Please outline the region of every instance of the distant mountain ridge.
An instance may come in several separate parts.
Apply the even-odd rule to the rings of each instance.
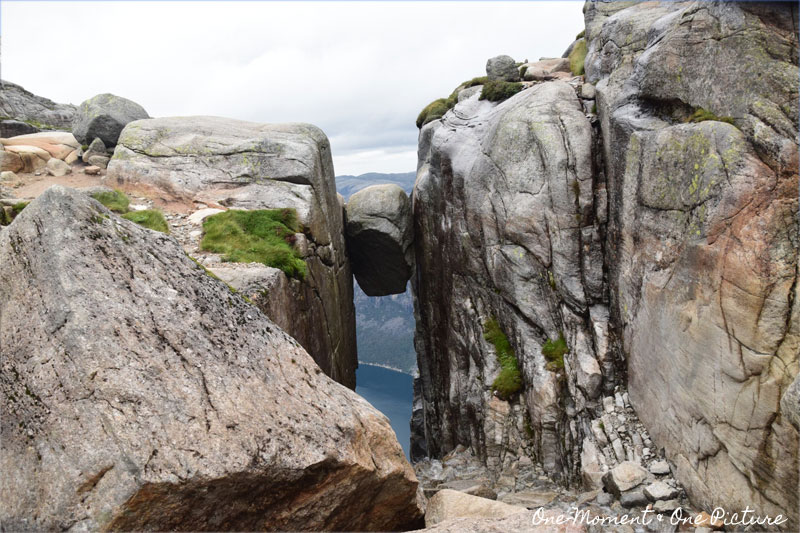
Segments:
[[[344,175],[336,176],[336,181],[337,191],[341,194],[348,200],[352,194],[371,185],[391,183],[399,185],[406,193],[410,195],[412,191],[416,177],[416,172],[409,172],[407,173],[367,173],[356,176],[350,175]]]

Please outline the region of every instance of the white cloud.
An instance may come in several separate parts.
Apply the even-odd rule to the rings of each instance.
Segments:
[[[415,170],[416,152],[407,148],[416,144],[415,116],[431,100],[446,95],[463,80],[484,74],[486,58],[505,52],[519,60],[560,55],[583,25],[580,2],[1,2],[0,7],[2,37],[2,77],[56,101],[78,103],[98,93],[111,92],[141,103],[152,116],[211,114],[261,122],[305,121],[319,125],[331,138],[337,174],[351,174],[369,171],[398,172]]]

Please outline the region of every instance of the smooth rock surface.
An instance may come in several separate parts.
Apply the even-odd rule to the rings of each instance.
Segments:
[[[7,138],[27,134],[39,132],[40,130],[36,127],[24,122],[16,120],[2,120],[0,123],[0,138]]]
[[[648,472],[638,464],[628,461],[624,461],[603,476],[603,481],[606,491],[620,497],[621,493],[628,491],[642,484],[648,478]]]
[[[249,275],[247,285],[238,286],[236,281],[241,265],[216,268],[215,272],[260,305],[263,311],[301,343],[328,375],[350,387],[355,387],[355,368],[357,364],[352,275],[345,247],[343,212],[337,198],[329,141],[321,130],[309,124],[260,124],[215,117],[180,117],[143,120],[130,123],[123,132],[108,168],[108,179],[123,183],[149,185],[188,200],[237,209],[262,209],[295,208],[304,232],[296,237],[304,244],[302,252],[308,272],[304,281],[286,278],[275,286],[271,277],[265,278],[261,289]]]
[[[83,144],[87,144],[96,138],[100,138],[107,147],[115,146],[124,127],[132,121],[149,118],[148,114],[142,106],[130,100],[108,93],[103,93],[95,96],[83,102],[78,108],[72,124],[72,131],[76,138]]]
[[[59,159],[53,158],[47,161],[46,167],[48,174],[58,177],[64,176],[72,172],[71,166]]]
[[[480,518],[503,518],[519,512],[526,512],[525,508],[467,494],[449,489],[445,489],[436,493],[428,502],[425,515],[425,526],[429,527],[450,519],[467,517]]]
[[[368,296],[380,296],[404,293],[413,268],[413,230],[410,201],[404,190],[397,185],[373,185],[359,191],[352,195],[346,205],[346,231],[347,245],[353,273],[361,288]]]
[[[3,447],[1,451],[0,520],[8,530],[388,530],[415,527],[421,521],[416,479],[386,419],[359,396],[325,376],[304,349],[257,310],[193,263],[174,239],[119,218],[79,191],[54,186],[33,202],[0,235],[0,326]]]

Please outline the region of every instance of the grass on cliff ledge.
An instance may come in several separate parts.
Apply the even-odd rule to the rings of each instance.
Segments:
[[[125,194],[118,190],[103,192],[98,192],[90,195],[96,200],[112,211],[119,214],[123,214],[128,212],[130,201],[128,197]]]
[[[483,85],[479,99],[494,102],[498,102],[503,101],[518,93],[523,89],[523,85],[518,82],[510,82],[499,80],[489,80]]]
[[[130,200],[124,193],[118,190],[108,192],[100,192],[90,195],[96,200],[113,212],[117,213],[122,217],[146,228],[168,234],[170,233],[168,224],[162,213],[157,210],[151,210],[129,211]]]
[[[139,211],[134,211],[121,215],[124,218],[146,228],[164,233],[169,235],[169,227],[163,214],[157,210],[143,210]]]
[[[290,278],[304,279],[306,274],[306,265],[294,246],[295,234],[301,230],[295,209],[282,209],[245,211],[241,210],[231,210],[208,217],[203,223],[204,235],[200,245],[202,250],[223,254],[223,260],[234,262],[257,262],[280,269]]]
[[[735,126],[733,117],[720,117],[711,112],[707,110],[702,108],[697,108],[686,120],[687,123],[697,123],[705,121],[716,121],[725,122]]]
[[[506,400],[522,389],[522,379],[515,353],[506,335],[495,318],[489,318],[484,325],[484,338],[492,344],[495,348],[496,356],[501,367],[501,372],[493,382],[492,387],[498,394],[501,398]]]
[[[431,121],[439,119],[443,117],[445,113],[454,107],[458,101],[458,94],[461,90],[475,86],[485,84],[488,80],[487,76],[473,78],[462,83],[455,89],[451,93],[447,98],[440,98],[427,105],[420,113],[417,118],[416,123],[417,127],[420,128]]]
[[[587,46],[584,38],[578,39],[568,57],[571,73],[576,76],[584,74],[584,68],[585,58],[587,54]]]
[[[564,368],[564,355],[569,352],[563,333],[559,333],[559,337],[555,340],[549,339],[543,346],[541,351],[547,360],[548,361],[546,368],[551,371],[556,371]]]

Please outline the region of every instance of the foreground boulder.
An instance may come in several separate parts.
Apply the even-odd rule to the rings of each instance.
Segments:
[[[347,243],[354,275],[363,291],[370,296],[379,296],[404,293],[411,274],[413,263],[413,232],[410,202],[407,195],[398,185],[389,184],[370,186],[354,194],[346,204],[347,222]]]
[[[487,61],[486,68],[487,75],[490,80],[499,80],[513,82],[521,80],[518,68],[514,59],[507,55],[500,55],[491,58]]]
[[[417,482],[385,417],[354,393],[327,378],[303,349],[257,310],[194,264],[175,240],[116,217],[91,198],[56,185],[32,202],[0,236],[0,317],[2,428],[0,521],[7,530],[390,530],[413,527],[422,516],[416,501]]]
[[[16,126],[13,131],[9,131],[1,136],[23,133],[31,133],[43,128],[50,129],[68,130],[71,126],[76,109],[74,105],[56,103],[48,99],[35,95],[18,85],[2,80],[0,84],[0,115],[19,121],[27,123],[34,131],[22,131],[22,127]]]
[[[108,168],[108,178],[121,184],[148,185],[194,201],[238,209],[263,209],[294,208],[305,231],[296,238],[308,271],[304,280],[289,279],[280,270],[252,264],[252,268],[264,273],[263,277],[241,272],[248,267],[242,264],[220,263],[212,268],[215,274],[246,294],[274,321],[300,342],[329,376],[354,389],[357,364],[352,276],[345,247],[343,212],[336,195],[330,145],[324,133],[314,126],[305,124],[260,124],[216,117],[180,117],[136,121],[125,127]]]
[[[124,127],[132,121],[149,118],[148,113],[138,104],[132,101],[106,92],[83,102],[78,109],[72,124],[72,130],[76,138],[83,144],[87,144],[96,138],[100,138],[106,146],[115,146]]]

